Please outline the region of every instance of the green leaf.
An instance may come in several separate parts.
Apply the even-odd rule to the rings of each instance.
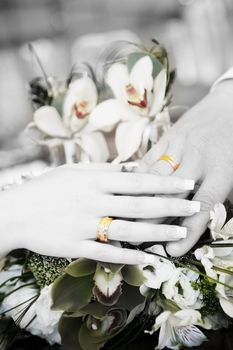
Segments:
[[[65,272],[73,277],[81,277],[89,275],[94,273],[96,269],[96,263],[95,261],[83,258],[80,258],[69,264],[65,270]]]
[[[130,285],[139,287],[140,286],[145,282],[145,279],[142,272],[137,265],[125,265],[123,269],[121,271],[124,281]]]
[[[145,308],[146,303],[146,299],[142,302],[144,303],[138,304],[140,305],[135,306],[135,308],[131,310],[128,316],[127,320],[127,324],[131,323],[134,319],[135,317],[141,313],[142,313]]]
[[[73,277],[65,274],[57,279],[54,283],[52,289],[52,295],[53,303],[52,310],[63,310],[69,312],[75,312],[89,303],[92,297],[92,290],[94,286],[93,275],[90,275],[78,278]]]
[[[159,74],[161,70],[165,68],[162,64],[157,58],[150,54],[146,52],[135,52],[130,54],[129,53],[127,60],[127,65],[129,73],[131,72],[133,67],[137,62],[137,61],[145,56],[149,56],[152,62],[153,66],[153,70],[152,74],[154,79]]]
[[[116,307],[119,307],[126,310],[130,311],[138,305],[144,302],[145,298],[146,297],[142,296],[140,292],[138,287],[134,287],[128,284],[124,283],[122,286],[122,294],[119,299],[119,300],[116,305]]]
[[[80,310],[80,312],[82,312],[86,314],[91,315],[97,319],[102,319],[107,313],[109,309],[110,308],[106,306],[101,304],[98,302],[93,302],[91,303],[90,303]]]
[[[83,323],[82,318],[67,317],[66,315],[63,315],[60,320],[58,326],[58,330],[61,336],[61,344],[68,347],[69,349],[78,350],[82,350],[79,343],[79,330],[81,327]]]
[[[95,338],[91,337],[91,336],[90,332],[85,323],[83,323],[80,329],[79,334],[79,342],[81,346],[82,350],[98,350],[102,348],[108,339],[110,337],[101,337]]]
[[[161,292],[160,292],[157,299],[157,303],[162,309],[166,311],[167,310],[172,312],[173,313],[174,313],[181,310],[180,309],[177,304],[173,301],[169,299],[167,299],[163,296]]]

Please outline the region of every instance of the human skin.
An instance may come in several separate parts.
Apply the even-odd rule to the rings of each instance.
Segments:
[[[139,218],[145,219],[169,216],[191,216],[200,209],[200,203],[177,198],[170,199],[151,196],[155,194],[178,194],[194,187],[194,181],[172,177],[157,176],[150,174],[140,174],[119,172],[119,166],[104,165],[95,165],[87,166],[83,165],[63,166],[52,170],[19,186],[15,186],[8,190],[2,192],[0,198],[0,255],[3,256],[13,249],[25,248],[38,253],[53,256],[72,258],[83,257],[108,262],[134,264],[152,262],[153,256],[134,250],[121,248],[118,241],[164,241],[179,240],[186,236],[186,229],[178,226],[160,225],[133,222],[132,219]],[[120,218],[113,221],[109,228],[109,234],[110,244],[101,243],[96,241],[97,228],[101,218],[106,216]]]
[[[196,105],[183,115],[149,152],[145,156],[140,165],[138,171],[151,173],[159,175],[166,175],[177,176],[181,178],[191,178],[200,185],[195,192],[193,200],[201,202],[201,211],[193,216],[183,220],[182,226],[187,228],[187,237],[177,242],[167,244],[167,252],[174,256],[180,256],[187,252],[199,239],[205,230],[208,222],[210,218],[209,214],[215,203],[224,201],[233,187],[233,80],[227,80],[222,82]],[[167,154],[180,164],[179,168],[174,172],[171,166],[168,162],[159,159],[163,154]]]

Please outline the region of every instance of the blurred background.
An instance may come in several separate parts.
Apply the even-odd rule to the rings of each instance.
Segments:
[[[174,90],[173,105],[192,106],[206,93],[215,79],[229,67],[233,65],[233,0],[100,0],[0,0],[0,168],[4,169],[14,165],[43,158],[41,151],[28,137],[23,131],[28,122],[32,121],[32,111],[27,92],[27,82],[38,74],[38,70],[28,50],[27,42],[32,42],[39,56],[48,75],[57,75],[64,79],[69,73],[74,62],[85,60],[94,63],[101,48],[113,40],[123,39],[148,43],[153,37],[164,43],[170,54],[173,64],[177,69],[177,78]]]

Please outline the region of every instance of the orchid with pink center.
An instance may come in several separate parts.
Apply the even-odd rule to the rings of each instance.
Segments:
[[[101,103],[94,109],[90,115],[90,125],[93,130],[101,130],[108,131],[112,130],[116,127],[115,143],[118,154],[118,161],[125,161],[131,158],[137,151],[137,156],[142,156],[147,150],[149,139],[153,142],[157,142],[158,132],[157,127],[161,125],[166,128],[169,124],[169,116],[165,107],[166,103],[165,99],[167,83],[167,69],[155,58],[149,54],[144,53],[139,57],[133,65],[131,70],[126,64],[120,63],[114,63],[109,69],[107,73],[106,81],[113,93],[115,98],[107,100]]]
[[[82,78],[78,79],[71,83],[65,96],[62,115],[58,111],[54,106],[43,106],[36,110],[34,114],[34,126],[35,126],[46,135],[46,139],[40,142],[40,143],[52,146],[55,144],[64,144],[67,162],[72,162],[72,153],[74,152],[75,146],[79,146],[81,150],[81,159],[85,154],[85,159],[90,161],[103,162],[107,160],[109,156],[108,148],[104,137],[102,133],[90,131],[87,126],[90,113],[96,106],[98,98],[97,89],[93,81],[88,76],[83,76]]]

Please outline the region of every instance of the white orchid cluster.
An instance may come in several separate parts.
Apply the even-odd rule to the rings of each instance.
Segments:
[[[67,163],[77,161],[104,162],[116,158],[115,162],[123,162],[133,158],[137,159],[143,156],[152,143],[156,143],[162,132],[170,126],[170,120],[168,110],[168,93],[173,75],[168,70],[168,60],[165,49],[162,55],[160,45],[155,45],[149,50],[134,47],[136,52],[132,52],[121,60],[108,64],[108,68],[105,72],[104,80],[111,93],[104,94],[112,98],[103,97],[103,89],[98,83],[96,79],[85,71],[75,79],[71,79],[68,84],[59,84],[57,80],[48,78],[47,83],[46,99],[41,101],[41,96],[37,97],[41,102],[33,115],[33,121],[29,126],[39,129],[42,136],[39,142],[50,147],[63,144]],[[105,138],[108,133],[114,136],[115,146],[114,154],[110,154],[109,146]],[[40,94],[40,90],[33,83],[33,94]]]
[[[159,339],[156,349],[179,349],[184,346],[189,347],[198,346],[208,339],[200,328],[211,330],[227,327],[231,324],[233,316],[233,217],[224,225],[226,218],[226,210],[222,204],[217,204],[210,214],[211,219],[209,225],[211,236],[211,242],[201,246],[190,254],[179,259],[172,259],[167,256],[163,246],[155,245],[147,249],[148,253],[154,254],[156,261],[153,265],[134,266],[129,272],[128,267],[116,266],[115,272],[111,272],[108,268],[97,269],[93,278],[96,288],[101,291],[100,295],[96,294],[97,298],[100,302],[108,297],[112,300],[115,308],[121,292],[121,287],[123,280],[137,287],[145,301],[133,309],[129,316],[132,322],[137,312],[141,312],[146,301],[149,302],[148,314],[154,321],[152,328],[144,331],[148,333],[153,334],[159,330]],[[20,312],[35,298],[34,302],[22,319],[19,324],[20,328],[26,329],[33,334],[44,338],[51,344],[62,342],[58,326],[64,310],[51,309],[52,303],[51,291],[54,287],[54,283],[39,290],[29,281],[18,281],[14,279],[21,274],[22,266],[14,265],[7,269],[3,269],[0,275],[0,292],[6,295],[1,305],[0,313],[10,316],[16,321]],[[84,259],[83,261],[75,261],[67,266],[73,277],[83,276],[88,271],[94,271],[93,264]],[[55,279],[58,299],[64,286],[59,287]],[[107,307],[99,303],[98,310]],[[73,280],[72,283],[76,283],[80,280]],[[67,304],[64,299],[61,304]],[[12,293],[13,288],[17,290]],[[89,349],[88,345],[84,350]]]

